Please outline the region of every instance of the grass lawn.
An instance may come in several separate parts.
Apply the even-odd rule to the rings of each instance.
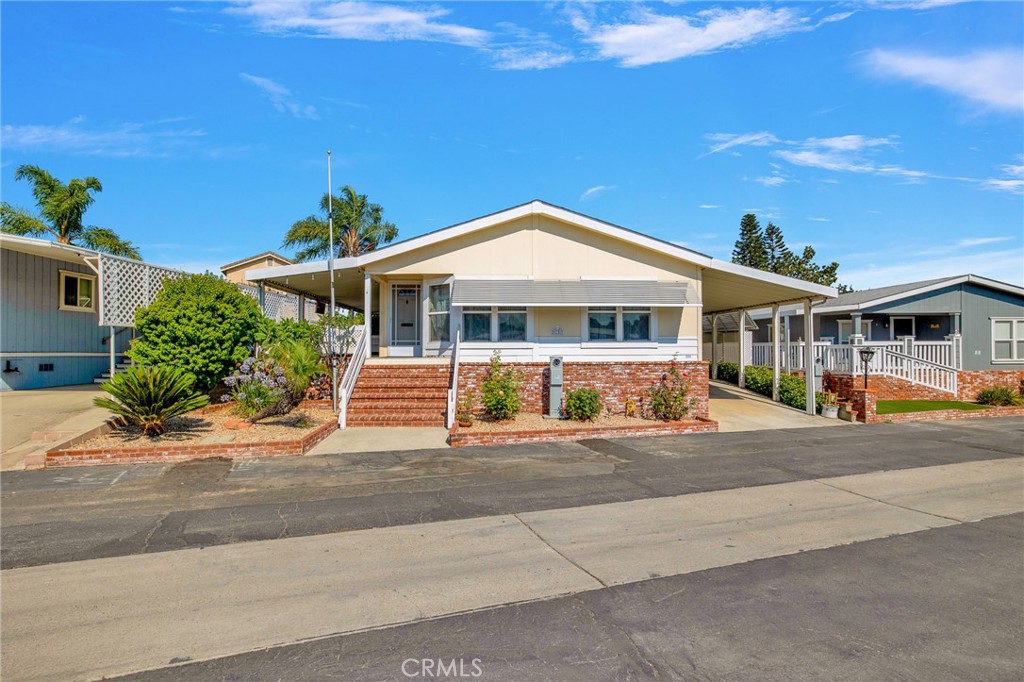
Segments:
[[[971,410],[988,409],[988,406],[979,404],[959,401],[900,400],[886,400],[876,402],[876,414],[891,414],[955,409],[962,410]]]

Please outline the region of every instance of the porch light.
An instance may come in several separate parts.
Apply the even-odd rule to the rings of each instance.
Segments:
[[[864,367],[864,389],[868,389],[868,382],[869,366],[872,359],[876,352],[876,348],[865,346],[859,349],[859,355]]]

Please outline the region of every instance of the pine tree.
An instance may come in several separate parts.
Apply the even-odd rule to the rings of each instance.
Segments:
[[[773,223],[769,222],[763,233],[763,240],[767,263],[767,268],[769,271],[782,274],[781,268],[786,264],[791,253],[785,242],[783,234],[780,228]]]
[[[768,270],[768,258],[765,249],[764,236],[755,214],[747,214],[742,217],[740,228],[740,238],[736,241],[732,255],[732,262],[743,265],[763,270]]]

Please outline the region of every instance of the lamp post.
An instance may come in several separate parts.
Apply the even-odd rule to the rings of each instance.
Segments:
[[[869,365],[876,351],[874,348],[865,346],[859,350],[859,355],[864,367],[864,389],[867,390],[868,384]]]

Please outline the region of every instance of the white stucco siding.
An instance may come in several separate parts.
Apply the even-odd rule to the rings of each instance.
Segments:
[[[409,275],[427,275],[448,274],[459,276],[529,277],[548,280],[611,277],[651,278],[661,281],[686,281],[695,292],[701,274],[698,266],[633,244],[539,215],[531,215],[480,231],[450,239],[373,263],[368,269],[373,273],[394,278]]]

